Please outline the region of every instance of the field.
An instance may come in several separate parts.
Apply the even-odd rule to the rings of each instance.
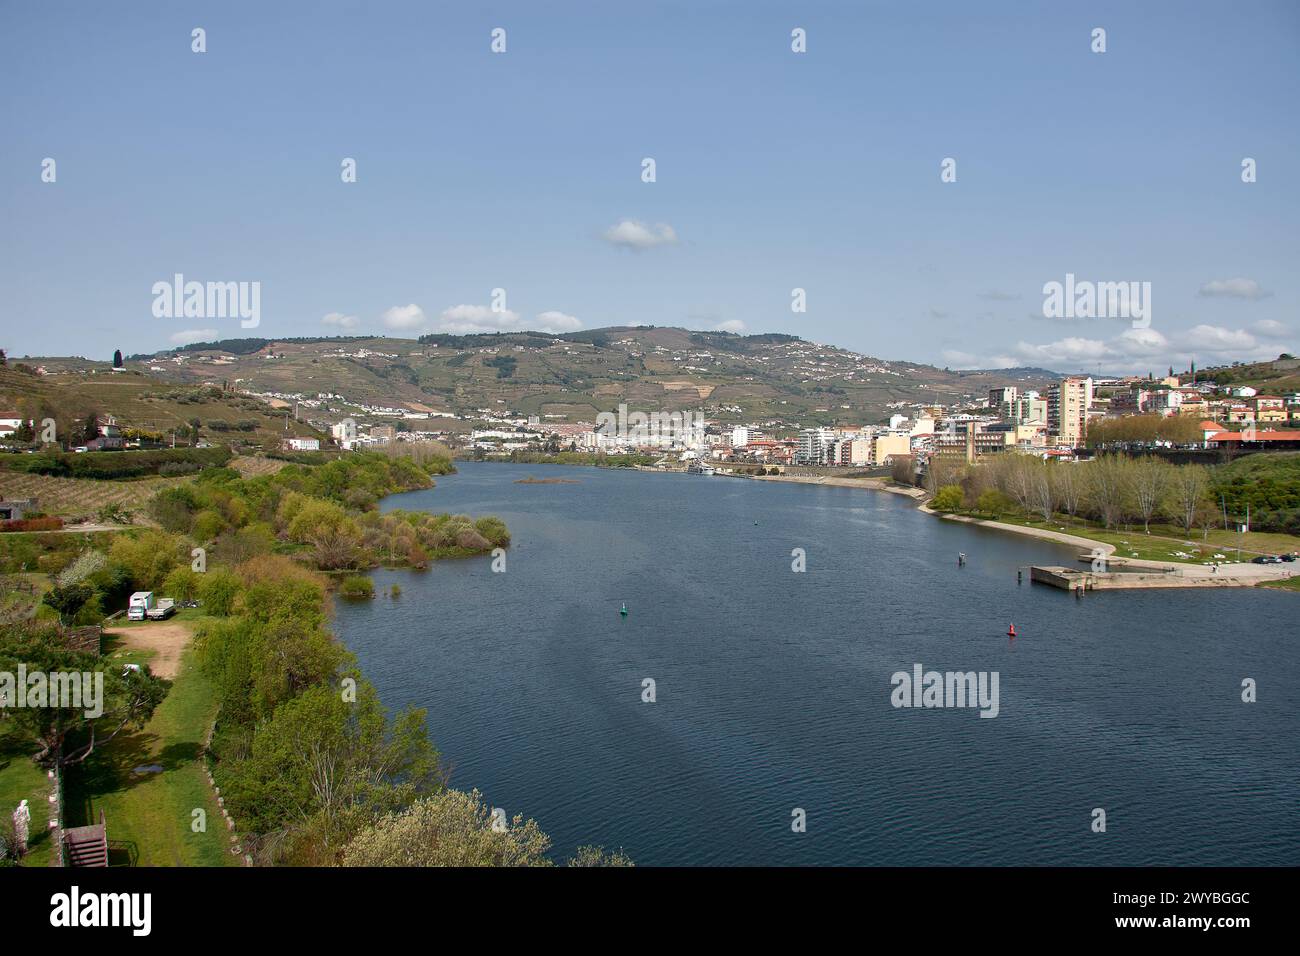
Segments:
[[[98,481],[16,473],[0,470],[0,498],[36,498],[39,509],[47,514],[71,518],[93,518],[100,508],[114,504],[128,511],[139,511],[160,490],[190,481],[191,477],[151,478],[117,481]]]
[[[240,456],[231,460],[228,466],[237,470],[245,478],[258,477],[264,475],[274,474],[290,463],[284,460],[262,457]]]

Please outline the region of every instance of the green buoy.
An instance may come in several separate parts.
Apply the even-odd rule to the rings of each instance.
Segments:
[[[625,618],[628,614],[628,610],[625,603],[621,607],[619,614]]]

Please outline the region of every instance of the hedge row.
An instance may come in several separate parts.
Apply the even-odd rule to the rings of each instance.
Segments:
[[[0,532],[34,532],[60,530],[63,526],[63,519],[56,517],[43,517],[39,518],[11,519],[0,521]]]
[[[134,450],[75,453],[42,453],[33,455],[7,456],[3,463],[8,470],[52,476],[106,480],[133,478],[188,470],[174,467],[180,465],[192,465],[194,470],[223,465],[231,458],[231,452],[226,448],[178,448],[170,449]],[[172,466],[164,472],[164,466]]]

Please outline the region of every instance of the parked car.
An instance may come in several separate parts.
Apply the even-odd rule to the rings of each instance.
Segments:
[[[1296,554],[1284,554],[1278,556],[1278,559],[1283,562],[1288,562],[1288,563],[1296,561]]]

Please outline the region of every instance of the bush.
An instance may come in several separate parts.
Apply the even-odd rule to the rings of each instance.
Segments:
[[[947,485],[940,488],[936,494],[930,506],[932,510],[945,513],[960,510],[963,505],[963,491],[959,485]]]
[[[11,519],[0,521],[0,531],[31,532],[60,530],[63,526],[62,518],[55,517],[41,517],[39,518]]]
[[[208,509],[199,513],[195,518],[191,532],[197,542],[204,543],[211,541],[217,537],[226,526],[224,518],[215,510]]]
[[[210,614],[218,616],[228,616],[233,613],[241,585],[239,578],[232,572],[221,569],[205,573],[199,589],[200,599],[205,610]]]
[[[164,580],[162,589],[165,596],[170,597],[179,602],[183,602],[193,600],[199,596],[202,580],[202,576],[187,566],[179,566],[170,572]]]
[[[374,588],[373,583],[369,578],[357,575],[345,578],[340,586],[339,591],[341,597],[352,600],[374,598]]]
[[[504,522],[496,516],[485,516],[477,520],[473,525],[479,534],[493,547],[504,547],[510,544],[510,535]]]
[[[981,512],[998,516],[1015,511],[1015,504],[1007,495],[996,489],[989,489],[980,494],[976,502],[976,510]]]

